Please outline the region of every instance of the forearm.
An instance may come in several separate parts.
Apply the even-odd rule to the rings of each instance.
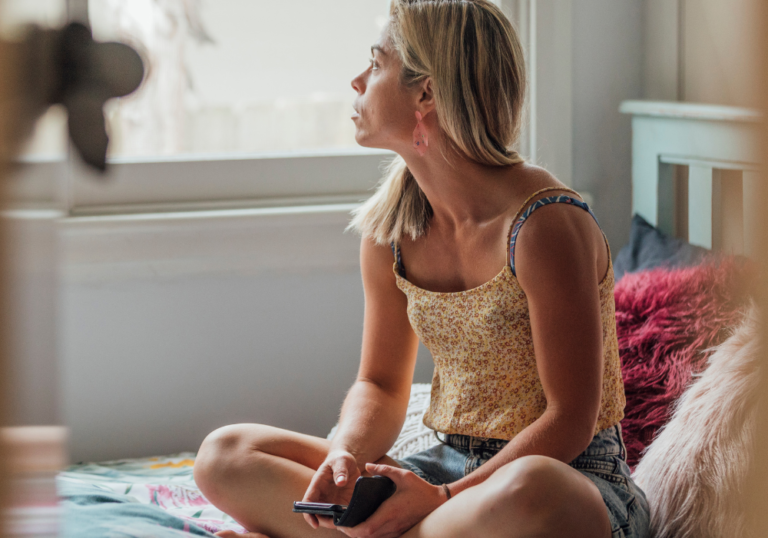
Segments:
[[[354,455],[360,468],[364,468],[365,463],[378,461],[393,445],[402,427],[408,403],[408,394],[392,393],[370,381],[358,380],[351,388],[343,404],[338,430],[331,444],[331,451],[342,449]]]
[[[582,418],[551,410],[547,410],[539,419],[526,428],[511,441],[497,454],[476,470],[462,479],[450,485],[452,495],[483,482],[501,467],[519,458],[530,455],[540,455],[553,458],[568,464],[586,449],[594,433],[594,426],[590,427]]]

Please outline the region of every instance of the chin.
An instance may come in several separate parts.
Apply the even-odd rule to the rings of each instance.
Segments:
[[[358,145],[362,147],[375,148],[376,146],[372,142],[370,137],[365,135],[365,133],[362,133],[358,130],[355,135],[355,139]]]
[[[355,139],[357,144],[362,147],[374,149],[378,149],[394,151],[392,147],[362,131],[358,130],[355,135]]]

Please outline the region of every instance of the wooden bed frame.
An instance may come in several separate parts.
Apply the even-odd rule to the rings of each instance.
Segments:
[[[632,165],[632,213],[640,215],[666,233],[709,249],[752,256],[757,252],[757,238],[754,232],[757,228],[759,165],[761,158],[760,135],[762,116],[756,111],[741,108],[671,102],[625,101],[620,108],[621,112],[632,115],[633,146]]]

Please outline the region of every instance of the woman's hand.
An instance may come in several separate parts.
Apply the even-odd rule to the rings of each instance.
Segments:
[[[432,485],[420,478],[412,472],[394,467],[368,463],[365,470],[372,475],[386,476],[394,481],[397,487],[396,493],[381,505],[377,511],[366,521],[355,527],[334,527],[351,538],[395,538],[400,536],[418,523],[447,500],[445,492],[441,487]]]
[[[361,474],[356,459],[351,453],[341,450],[334,450],[327,455],[326,459],[317,470],[311,481],[303,499],[304,502],[316,502],[348,505],[353,493],[355,482]],[[328,517],[309,514],[304,514],[305,519],[315,530],[319,527],[336,528],[333,523],[332,518]]]

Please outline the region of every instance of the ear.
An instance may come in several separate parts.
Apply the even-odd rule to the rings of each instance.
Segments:
[[[432,81],[431,77],[428,77],[419,84],[419,96],[418,107],[423,116],[425,116],[436,108]]]

